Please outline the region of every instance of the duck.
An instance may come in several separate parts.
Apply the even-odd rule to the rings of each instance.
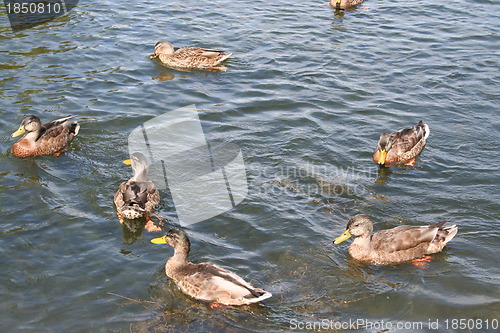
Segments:
[[[344,9],[352,7],[357,5],[363,2],[365,0],[330,0],[329,5],[336,9]]]
[[[334,244],[339,244],[352,236],[356,237],[349,248],[349,254],[355,260],[375,265],[387,265],[400,263],[417,259],[423,258],[427,255],[440,252],[450,240],[454,238],[458,231],[458,227],[455,225],[444,226],[445,222],[440,222],[432,225],[424,226],[417,226],[403,225],[390,229],[379,231],[373,234],[373,223],[367,215],[363,214],[357,214],[348,221],[347,227],[343,234],[334,240]]]
[[[174,68],[197,69],[209,69],[226,71],[226,66],[217,66],[222,62],[232,55],[232,53],[218,50],[195,47],[185,47],[175,50],[171,43],[164,41],[160,41],[155,44],[154,50],[154,54],[149,57],[152,58],[157,58],[166,66]]]
[[[147,222],[144,228],[148,231],[161,231],[161,228],[154,223],[150,218],[155,215],[155,209],[158,205],[160,201],[160,195],[158,190],[152,181],[148,177],[149,163],[145,156],[139,152],[134,152],[128,160],[122,162],[127,165],[131,165],[134,173],[132,177],[127,181],[121,183],[117,191],[114,196],[114,203],[116,207],[117,213],[120,223],[124,223],[124,219],[133,220],[145,217]]]
[[[13,155],[19,157],[26,157],[42,155],[50,155],[59,156],[63,151],[67,149],[69,142],[78,134],[80,127],[79,123],[69,120],[78,116],[72,115],[49,122],[42,125],[39,117],[32,115],[24,117],[17,131],[13,132],[11,137],[17,137],[24,134],[16,143],[14,143],[11,150]]]
[[[421,120],[419,123],[412,127],[400,130],[393,133],[385,132],[381,133],[377,146],[373,155],[373,160],[380,166],[388,166],[397,164],[414,165],[415,159],[421,152],[426,144],[426,141],[430,133],[429,126]]]
[[[172,279],[180,290],[187,295],[197,300],[207,302],[211,302],[213,306],[226,305],[236,306],[253,304],[262,301],[272,296],[270,292],[255,287],[234,273],[228,270],[209,262],[199,263],[192,263],[188,261],[190,249],[190,241],[186,233],[179,229],[173,228],[165,236],[150,240],[154,244],[168,244],[174,248],[174,255],[165,263],[165,271],[167,276]]]

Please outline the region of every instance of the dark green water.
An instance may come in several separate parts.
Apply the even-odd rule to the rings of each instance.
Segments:
[[[65,17],[13,34],[3,7],[0,11],[0,198],[2,258],[0,262],[0,331],[8,332],[226,332],[308,331],[315,322],[319,331],[335,330],[340,324],[365,320],[375,325],[357,327],[358,331],[456,332],[453,319],[475,319],[470,331],[495,331],[490,325],[500,319],[499,218],[499,86],[500,2],[455,0],[451,2],[365,1],[367,7],[336,13],[322,1],[195,1],[173,2],[152,0],[147,2],[83,1]],[[120,182],[130,177],[132,171],[120,162],[127,157],[127,137],[134,128],[157,115],[195,103],[207,139],[236,144],[244,155],[249,191],[245,200],[227,213],[185,227],[193,244],[191,260],[215,262],[274,294],[263,304],[245,308],[213,308],[185,297],[164,275],[163,264],[172,253],[171,247],[149,244],[160,233],[131,233],[123,229],[115,216],[112,198]],[[346,243],[333,247],[331,240],[342,232],[350,216],[362,212],[374,218],[376,230],[404,224],[421,225],[444,220],[459,225],[459,233],[442,253],[434,255],[426,270],[407,264],[390,267],[361,266],[349,258]],[[47,121],[70,114],[79,114],[80,134],[62,156],[17,159],[8,152],[23,115],[34,114]],[[380,132],[412,126],[422,118],[432,129],[427,146],[413,167],[396,168],[380,173],[370,159]],[[232,51],[227,72],[181,72],[166,68],[147,58],[157,40],[167,39],[177,46],[195,45]],[[165,190],[160,213],[178,224],[173,202]]]

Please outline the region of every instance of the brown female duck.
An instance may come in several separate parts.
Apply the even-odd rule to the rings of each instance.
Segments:
[[[378,164],[382,166],[388,166],[394,164],[400,164],[413,165],[416,157],[421,153],[425,145],[430,132],[428,125],[421,121],[418,124],[410,128],[403,129],[393,133],[383,132],[380,136],[377,147],[373,155],[373,160]]]
[[[175,50],[171,43],[164,41],[160,41],[155,44],[154,53],[150,58],[157,58],[166,66],[174,68],[199,69],[203,69],[226,70],[226,67],[222,66],[218,66],[220,63],[232,55],[232,53],[210,49],[208,49],[197,47],[186,47]]]
[[[149,231],[159,231],[162,229],[154,225],[150,219],[159,203],[160,199],[160,195],[153,182],[148,177],[148,171],[149,165],[147,159],[142,153],[135,152],[131,155],[131,159],[122,162],[130,166],[131,164],[134,174],[128,181],[121,183],[114,197],[114,202],[117,210],[117,214],[121,224],[124,219],[136,219],[144,217],[148,220],[145,229]]]
[[[24,118],[18,130],[11,135],[14,137],[24,134],[12,147],[12,152],[14,156],[23,157],[52,154],[58,156],[68,147],[68,143],[79,133],[80,125],[77,123],[69,120],[77,116],[69,116],[46,123],[42,125],[40,119],[32,114]]]
[[[334,244],[339,244],[352,236],[356,237],[349,249],[349,254],[356,260],[376,265],[383,265],[399,263],[423,257],[428,254],[433,254],[441,251],[448,242],[455,236],[458,231],[457,225],[445,226],[443,222],[428,226],[413,226],[405,225],[386,230],[380,231],[373,234],[373,226],[372,222],[367,215],[359,214],[350,219],[345,232],[334,240]]]
[[[256,288],[235,274],[230,271],[211,263],[203,263],[195,264],[188,261],[190,249],[190,242],[187,235],[184,231],[176,229],[172,229],[163,237],[152,239],[151,242],[155,244],[170,244],[174,249],[174,254],[166,263],[165,267],[166,275],[174,281],[181,291],[189,296],[202,301],[211,302],[224,305],[243,305],[260,302],[272,296],[272,294],[260,288]]]

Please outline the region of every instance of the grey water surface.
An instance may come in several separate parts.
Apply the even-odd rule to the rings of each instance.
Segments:
[[[466,331],[496,331],[500,318],[499,211],[500,117],[499,108],[500,2],[492,0],[415,1],[365,1],[364,5],[338,13],[322,1],[105,1],[82,1],[65,16],[13,34],[3,6],[0,10],[0,231],[0,332],[273,332],[349,330],[371,332],[457,332],[460,318],[467,324]],[[131,177],[131,168],[120,162],[128,157],[127,137],[134,128],[158,115],[195,103],[207,141],[237,144],[244,158],[248,188],[246,199],[227,212],[184,228],[191,238],[193,262],[210,261],[231,270],[274,295],[261,304],[245,307],[212,307],[184,296],[164,274],[163,264],[173,252],[171,247],[150,244],[150,239],[163,235],[120,225],[111,201],[119,183]],[[342,233],[350,216],[359,213],[371,216],[378,230],[405,224],[419,225],[445,221],[459,225],[459,234],[424,267],[405,264],[386,267],[360,265],[347,256],[348,241],[335,247],[331,240]],[[59,157],[15,158],[9,151],[15,139],[10,137],[25,115],[34,114],[47,121],[75,113],[82,129],[67,151]],[[413,166],[379,170],[370,158],[381,132],[412,126],[422,119],[431,126],[428,144]],[[178,47],[194,45],[233,52],[225,72],[172,70],[148,58],[158,40],[168,40]],[[163,190],[160,214],[169,219],[164,231],[179,224],[169,189]]]

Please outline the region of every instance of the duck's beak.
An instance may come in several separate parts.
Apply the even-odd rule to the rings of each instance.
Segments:
[[[151,243],[156,244],[168,244],[167,239],[166,241],[166,236],[162,236],[164,237],[155,238],[151,240]]]
[[[127,165],[131,165],[131,160],[129,159],[125,160],[122,162]]]
[[[379,151],[380,153],[378,160],[377,164],[378,163],[380,165],[384,165],[386,160],[387,152],[385,149],[383,149]]]
[[[13,133],[12,132],[12,137],[16,137],[20,135],[21,135],[26,132],[26,130],[23,125],[21,125],[18,130]]]
[[[149,58],[152,59],[156,58],[157,56],[157,54],[152,54],[152,56],[151,54]]]
[[[333,243],[336,244],[338,244],[348,239],[352,236],[349,231],[350,230],[346,229],[343,234],[336,238],[335,239]]]

